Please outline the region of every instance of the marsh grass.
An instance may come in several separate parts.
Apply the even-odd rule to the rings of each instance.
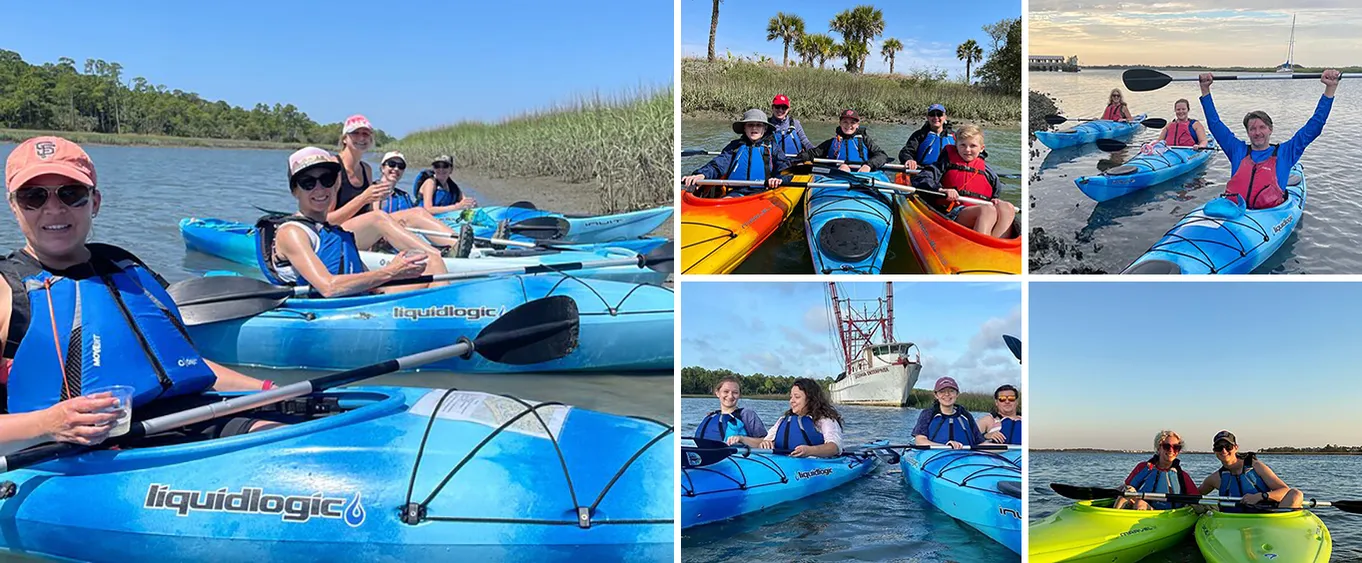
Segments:
[[[473,168],[500,177],[554,177],[599,192],[599,212],[611,213],[672,204],[674,107],[672,88],[639,91],[616,97],[590,96],[560,106],[526,113],[498,123],[466,122],[410,134],[395,144],[414,162],[424,162],[439,154],[453,154],[456,168]]]
[[[855,109],[864,120],[886,122],[917,122],[931,103],[945,104],[952,119],[1019,128],[1022,114],[1020,97],[941,79],[940,75],[926,72],[903,75],[854,75],[842,71],[804,67],[782,67],[735,60],[710,62],[698,59],[686,59],[682,61],[681,84],[681,109],[684,114],[715,113],[735,118],[751,107],[769,111],[770,100],[779,92],[792,98],[792,113],[802,121],[835,121],[839,112],[848,108]]]

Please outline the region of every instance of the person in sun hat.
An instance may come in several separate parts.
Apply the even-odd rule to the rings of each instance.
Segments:
[[[1304,496],[1301,491],[1290,487],[1263,461],[1253,452],[1240,452],[1236,436],[1227,430],[1222,430],[1213,436],[1213,450],[1222,467],[1205,478],[1198,490],[1203,496],[1217,490],[1219,496],[1241,497],[1241,504],[1285,508],[1300,508]],[[1239,507],[1221,507],[1222,512],[1241,512]]]
[[[368,292],[389,281],[446,273],[446,268],[440,254],[413,234],[391,222],[368,223],[359,232],[327,222],[327,211],[333,207],[336,189],[344,172],[338,159],[323,149],[308,146],[291,154],[288,160],[288,179],[290,192],[298,202],[298,212],[293,215],[266,215],[257,224],[257,261],[265,278],[275,284],[307,285],[325,297],[344,296]],[[387,239],[400,252],[379,270],[368,271],[359,255],[362,244],[379,238]],[[404,285],[380,289],[384,292],[400,292],[447,284],[439,283]]]
[[[740,119],[732,123],[732,129],[739,137],[729,143],[710,161],[682,179],[682,184],[688,187],[695,186],[700,179],[716,179],[756,181],[764,182],[764,187],[730,187],[725,193],[728,197],[748,195],[779,187],[781,183],[790,181],[790,176],[780,174],[792,164],[784,151],[776,146],[772,133],[774,128],[769,122],[765,113],[758,109],[748,109]],[[709,192],[724,194],[725,190],[709,190]]]
[[[773,134],[776,147],[780,149],[787,155],[796,155],[805,150],[812,149],[814,145],[807,136],[801,123],[790,115],[790,100],[785,94],[777,94],[772,101],[772,114],[768,121],[773,127]]]
[[[454,162],[450,155],[440,155],[432,160],[430,168],[422,171],[417,177],[414,184],[418,200],[430,213],[437,214],[477,207],[477,202],[475,198],[465,195],[460,187],[452,178]]]
[[[941,377],[934,384],[934,402],[930,408],[922,410],[912,432],[916,445],[947,445],[955,449],[969,448],[985,441],[979,430],[974,418],[967,410],[956,404],[959,394],[959,386],[952,377]]]
[[[887,154],[876,145],[865,128],[860,127],[860,117],[854,109],[846,109],[839,115],[839,125],[833,137],[801,155],[800,160],[810,160],[822,158],[844,161],[838,167],[844,171],[868,172],[881,167],[889,160]]]
[[[241,391],[268,389],[273,383],[252,378],[201,357],[188,338],[175,303],[167,293],[165,280],[129,251],[113,245],[89,242],[92,225],[103,204],[93,161],[80,146],[64,138],[47,136],[25,139],[10,152],[5,165],[5,184],[10,207],[25,239],[23,246],[0,259],[0,292],[9,303],[0,307],[0,334],[4,335],[3,359],[0,363],[0,387],[4,414],[0,421],[0,451],[9,453],[47,440],[92,445],[106,439],[119,413],[105,411],[118,405],[108,392],[85,396],[93,388],[120,385],[133,387],[133,407],[167,406],[206,390]],[[264,428],[252,419],[236,419],[198,428],[215,436]]]
[[[951,124],[948,120],[945,106],[939,103],[933,103],[926,109],[924,126],[912,133],[898,154],[898,159],[908,170],[913,170],[936,163],[942,154],[945,146],[956,144]]]

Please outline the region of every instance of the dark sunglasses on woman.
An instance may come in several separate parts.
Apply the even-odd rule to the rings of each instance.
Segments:
[[[55,193],[60,201],[66,206],[76,208],[85,206],[89,201],[92,188],[81,184],[73,184],[51,188],[34,186],[21,188],[11,194],[11,198],[22,207],[28,210],[37,210],[42,208],[48,200],[50,193]]]
[[[405,162],[398,160],[393,159],[383,162],[384,166],[396,169],[405,170],[406,166]]]
[[[329,187],[334,186],[338,178],[339,173],[335,171],[328,171],[317,175],[308,175],[297,178],[295,182],[297,186],[305,191],[310,191],[317,187],[319,183],[324,187]]]

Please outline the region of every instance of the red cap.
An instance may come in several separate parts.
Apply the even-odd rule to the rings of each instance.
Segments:
[[[950,377],[941,377],[936,382],[934,388],[934,392],[938,392],[944,389],[949,388],[957,390],[960,390],[954,379]]]
[[[790,102],[788,97],[783,94],[777,94],[773,100],[772,106],[790,106]]]
[[[96,186],[96,172],[90,157],[77,144],[60,137],[44,136],[29,139],[18,145],[8,156],[5,169],[7,191],[13,192],[32,179],[45,174],[56,174],[89,186]]]
[[[859,114],[858,116],[857,112],[851,109],[847,109],[840,114],[839,119],[850,118],[858,122],[860,121]]]

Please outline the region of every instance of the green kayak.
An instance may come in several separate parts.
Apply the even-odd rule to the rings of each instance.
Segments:
[[[1118,510],[1110,508],[1112,500],[1079,501],[1030,526],[1029,533],[1028,561],[1033,563],[1076,562],[1131,563],[1179,543],[1197,522],[1197,517],[1190,507],[1156,511]]]
[[[1212,512],[1202,516],[1197,524],[1195,533],[1197,545],[1208,563],[1271,562],[1308,563],[1330,561],[1333,543],[1328,529],[1316,515],[1306,509],[1265,513],[1236,513]]]

